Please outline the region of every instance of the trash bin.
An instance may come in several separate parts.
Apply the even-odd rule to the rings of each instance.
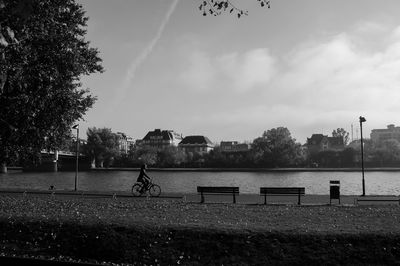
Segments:
[[[339,201],[339,205],[340,203],[340,181],[338,180],[331,180],[330,183],[330,204],[332,204],[332,199],[335,199]]]

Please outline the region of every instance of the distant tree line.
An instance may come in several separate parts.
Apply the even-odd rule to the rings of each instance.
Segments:
[[[89,128],[87,132],[87,141],[82,150],[93,161],[92,166],[99,167],[139,167],[143,162],[153,167],[192,167],[251,168],[256,167],[260,168],[309,167],[359,167],[361,163],[360,148],[360,143],[356,141],[349,143],[349,133],[340,127],[332,132],[332,137],[342,137],[345,145],[343,150],[324,150],[314,153],[309,153],[306,147],[297,142],[291,135],[290,131],[284,127],[278,127],[263,132],[261,136],[254,139],[249,150],[245,152],[224,152],[218,145],[208,153],[185,152],[177,147],[171,146],[161,149],[144,145],[133,145],[126,153],[119,150],[119,135],[106,128]],[[380,143],[375,143],[367,139],[364,143],[364,159],[366,167],[400,167],[400,143],[396,140],[387,140]]]
[[[345,145],[344,149],[339,151],[331,150],[327,150],[312,154],[307,154],[307,166],[316,167],[361,167],[361,144],[360,140],[356,140],[349,143],[349,133],[342,128],[332,131],[332,137],[342,137]],[[378,142],[374,142],[370,139],[364,139],[364,163],[366,167],[400,167],[400,142],[395,139],[389,139]]]
[[[137,167],[144,163],[156,167],[297,167],[304,166],[306,159],[299,143],[292,137],[288,129],[283,127],[279,127],[264,132],[262,135],[254,140],[249,151],[245,152],[228,153],[221,151],[220,147],[216,146],[211,152],[204,154],[193,152],[185,152],[177,147],[171,146],[161,149],[144,145],[135,145],[125,153],[119,151],[119,136],[106,128],[89,128],[87,132],[87,143],[83,149],[84,153],[91,158],[93,162],[93,166],[100,167]]]

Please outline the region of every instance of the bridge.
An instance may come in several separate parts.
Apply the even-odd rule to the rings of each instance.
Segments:
[[[53,151],[41,150],[41,163],[38,165],[23,165],[24,170],[33,171],[55,171],[53,172],[62,171],[72,171],[76,169],[76,158],[77,156],[75,152],[65,151]],[[90,159],[85,155],[79,152],[78,157],[78,162],[79,170],[86,170],[90,168]]]

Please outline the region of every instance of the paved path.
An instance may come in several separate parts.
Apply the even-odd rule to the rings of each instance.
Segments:
[[[145,196],[139,197],[133,197],[131,193],[126,191],[78,191],[56,190],[33,190],[11,189],[0,189],[0,195],[9,195],[26,196],[31,195],[55,197],[73,197],[96,198],[111,198],[109,199],[121,198],[137,200],[145,198]],[[363,205],[392,204],[400,205],[399,196],[377,196],[379,195],[362,197],[355,195],[341,195],[340,205],[346,206]],[[155,199],[180,200],[185,202],[200,203],[200,196],[196,194],[166,193],[162,193],[160,197],[154,198]],[[306,195],[301,197],[301,204],[309,206],[316,205],[330,205],[330,200],[329,195]],[[264,197],[256,194],[239,194],[236,198],[237,204],[264,204]],[[297,204],[297,196],[270,196],[266,199],[269,204]],[[232,195],[205,195],[205,203],[232,203]],[[339,200],[332,200],[332,205],[339,205]]]

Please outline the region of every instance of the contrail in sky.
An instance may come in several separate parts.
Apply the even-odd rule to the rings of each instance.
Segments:
[[[134,79],[135,78],[137,69],[145,62],[147,58],[151,53],[161,37],[165,27],[167,24],[179,1],[180,0],[174,0],[168,10],[157,31],[155,36],[147,46],[142,52],[131,64],[128,70],[122,85],[118,91],[117,90],[118,103],[125,97],[126,91]]]

